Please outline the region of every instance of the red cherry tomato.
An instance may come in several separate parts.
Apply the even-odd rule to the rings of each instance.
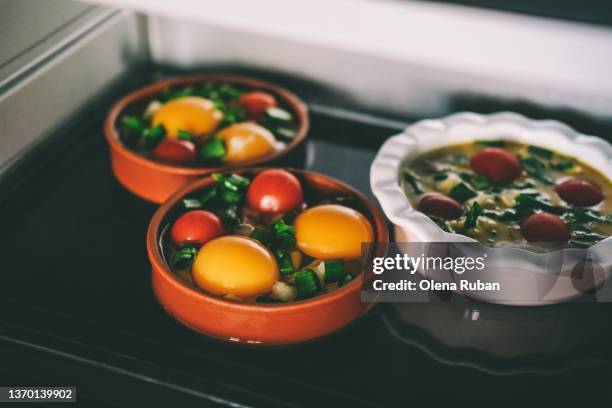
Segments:
[[[519,177],[523,171],[519,161],[516,156],[509,152],[500,148],[493,147],[489,147],[481,150],[476,153],[471,157],[470,162],[471,167],[477,174],[484,175],[494,183],[510,183]]]
[[[181,215],[173,224],[171,230],[171,237],[172,241],[175,245],[186,244],[193,244],[202,245],[210,240],[223,234],[224,229],[220,220],[216,215],[208,211],[202,210],[193,210]]]
[[[166,138],[154,150],[154,155],[158,160],[171,163],[180,164],[188,163],[194,161],[196,157],[196,150],[195,145],[191,141]]]
[[[263,115],[268,108],[277,106],[277,103],[275,97],[269,93],[256,91],[245,94],[240,97],[238,101],[238,105],[243,107],[247,112],[247,116],[252,119],[256,119]]]
[[[562,199],[570,204],[587,207],[593,206],[599,204],[603,199],[603,195],[599,187],[589,181],[581,179],[568,179],[557,185],[555,187],[556,192]]]
[[[301,185],[298,179],[292,174],[287,171],[280,169],[272,169],[263,171],[252,180],[247,192],[247,203],[249,207],[258,212],[264,214],[279,214],[294,210],[301,209],[303,202],[303,193]]]
[[[437,192],[431,192],[423,195],[419,202],[419,209],[424,213],[444,219],[455,219],[460,217],[462,213],[462,209],[461,204],[452,198]]]
[[[569,240],[571,234],[569,229],[563,220],[556,215],[548,213],[538,213],[530,216],[523,221],[521,225],[521,232],[527,241],[534,242],[565,242]]]

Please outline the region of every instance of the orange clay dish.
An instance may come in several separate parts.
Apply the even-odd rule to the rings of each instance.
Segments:
[[[307,340],[337,329],[360,315],[370,305],[360,302],[362,242],[387,243],[388,233],[382,216],[361,194],[337,181],[313,173],[272,169],[256,169],[234,174],[230,172],[214,175],[197,183],[202,185],[177,193],[155,215],[148,232],[148,252],[153,265],[153,279],[156,295],[169,312],[189,326],[217,337],[278,344]],[[306,313],[307,303],[314,309],[329,309],[324,315]],[[250,315],[262,315],[259,324],[245,318]],[[249,327],[236,326],[237,320],[242,322]],[[221,314],[212,317],[212,309]],[[329,303],[336,298],[337,304]]]
[[[279,158],[297,146],[304,139],[308,126],[308,119],[304,105],[293,95],[282,89],[266,83],[241,77],[201,76],[165,80],[139,90],[119,101],[112,109],[105,125],[105,133],[111,148],[113,171],[121,183],[132,192],[146,199],[156,202],[161,202],[177,189],[202,175],[222,168],[258,164]]]

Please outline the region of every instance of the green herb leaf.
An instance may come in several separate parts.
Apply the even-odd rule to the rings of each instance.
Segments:
[[[294,248],[296,244],[295,231],[294,227],[286,224],[283,219],[278,219],[274,221],[272,228],[274,235],[280,247],[286,249],[290,249]]]
[[[477,223],[478,217],[483,214],[483,210],[478,202],[474,202],[466,215],[466,219],[463,227],[466,231],[475,227]]]
[[[562,158],[557,161],[552,163],[551,164],[550,166],[554,169],[560,171],[566,171],[574,167],[575,164],[574,164],[573,160],[565,158]]]
[[[437,182],[446,180],[448,178],[448,174],[443,172],[438,172],[433,175],[433,180]]]
[[[465,183],[461,182],[453,187],[449,192],[449,196],[460,202],[463,202],[471,198],[476,197],[477,193],[470,189]]]
[[[587,248],[593,245],[602,240],[607,238],[607,236],[602,235],[592,232],[588,230],[584,231],[576,230],[578,231],[573,231],[571,239],[570,238],[569,244],[574,246],[583,248]]]
[[[179,129],[177,133],[178,139],[183,140],[187,140],[191,141],[194,139],[194,135],[190,132],[180,129]]]
[[[290,256],[286,250],[275,250],[275,256],[278,262],[279,266],[279,270],[282,275],[288,275],[294,272]]]
[[[236,106],[228,106],[221,109],[223,112],[223,125],[226,126],[242,122],[246,119],[246,112],[243,108]]]
[[[190,267],[198,252],[198,248],[194,246],[187,246],[182,248],[175,253],[172,258],[172,264],[173,268],[178,269],[184,269]]]
[[[482,175],[473,174],[473,173],[462,172],[459,174],[462,179],[468,183],[477,190],[483,191],[489,189],[491,185],[487,177]]]
[[[417,176],[409,170],[408,169],[404,169],[403,171],[404,179],[410,186],[415,194],[421,194],[424,192],[422,188],[419,180]]]
[[[205,205],[209,205],[215,202],[218,197],[217,189],[216,188],[212,188],[206,192],[200,199],[200,201],[203,206]]]
[[[321,284],[315,272],[311,269],[305,269],[295,274],[294,277],[296,289],[299,297],[304,298],[309,297],[317,293],[321,289]]]
[[[142,134],[146,126],[141,119],[136,116],[125,115],[122,119],[122,124],[125,130],[131,131],[140,134]]]
[[[467,156],[459,154],[454,156],[450,159],[450,163],[455,166],[467,166],[469,163]]]
[[[143,132],[144,144],[147,148],[152,148],[156,146],[164,139],[166,132],[162,124],[149,128],[145,128]]]
[[[233,205],[229,205],[222,211],[221,216],[221,220],[226,229],[230,231],[234,231],[241,223],[241,217],[240,212],[237,206]]]
[[[225,144],[223,139],[219,138],[215,138],[203,146],[200,150],[199,155],[201,159],[206,160],[217,160],[223,158],[226,154],[226,149]]]
[[[344,278],[345,274],[344,265],[344,260],[329,260],[324,262],[325,272],[325,283],[331,283],[340,281]]]
[[[552,184],[553,182],[550,176],[545,173],[547,169],[545,164],[541,161],[535,157],[531,156],[525,158],[521,158],[521,164],[523,168],[529,175],[546,184]]]
[[[475,142],[476,147],[477,146],[492,147],[505,147],[507,143],[503,140],[480,140]]]
[[[271,233],[265,229],[263,228],[257,227],[251,232],[250,237],[254,239],[255,239],[264,245],[264,246],[269,247],[272,241],[273,237]]]
[[[526,193],[521,193],[515,197],[516,207],[524,207],[532,209],[537,209],[554,214],[563,214],[566,210],[566,208],[552,205],[546,201],[532,194]]]
[[[551,159],[553,156],[553,152],[550,150],[542,147],[531,145],[528,146],[528,151],[533,154],[546,159]]]

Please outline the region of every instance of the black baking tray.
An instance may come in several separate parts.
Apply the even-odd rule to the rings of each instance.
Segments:
[[[135,197],[120,186],[111,173],[108,151],[102,133],[102,123],[111,104],[125,93],[158,78],[182,72],[163,67],[144,67],[131,71],[96,98],[56,132],[23,154],[0,178],[0,377],[24,384],[77,386],[79,398],[102,404],[136,406],[316,406],[404,406],[408,401],[439,399],[499,399],[527,397],[544,402],[574,398],[609,398],[610,356],[608,348],[612,319],[610,305],[600,304],[598,340],[576,352],[501,359],[477,350],[449,348],[421,329],[397,320],[393,305],[382,305],[340,332],[308,344],[278,348],[253,348],[219,342],[187,330],[165,314],[153,296],[145,247],[145,229],[157,206]],[[382,142],[416,118],[398,118],[382,113],[330,108],[334,96],[319,85],[273,73],[225,67],[225,72],[248,73],[285,85],[305,99],[311,109],[312,127],[305,146],[289,165],[305,167],[346,181],[373,199],[369,184],[369,166]],[[610,124],[571,112],[548,111],[520,102],[493,101],[473,95],[458,95],[450,108],[483,111],[510,109],[538,117],[562,118],[582,131],[612,135]]]

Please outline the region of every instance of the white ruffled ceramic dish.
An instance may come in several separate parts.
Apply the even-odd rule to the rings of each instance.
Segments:
[[[384,212],[394,225],[396,242],[477,242],[464,235],[445,232],[427,216],[414,208],[400,185],[400,171],[402,163],[410,161],[420,154],[439,147],[479,140],[496,140],[503,139],[541,146],[576,158],[587,163],[608,177],[612,176],[612,146],[601,138],[580,134],[561,122],[550,120],[532,120],[516,113],[504,112],[487,115],[465,112],[451,115],[441,119],[420,121],[410,126],[403,132],[388,139],[380,149],[371,167],[370,176],[371,187]],[[501,283],[502,290],[498,292],[470,292],[470,296],[485,301],[508,304],[523,305],[549,304],[568,300],[602,286],[608,276],[612,260],[612,236],[589,248],[590,260],[604,268],[602,273],[587,274],[590,282],[577,282],[576,265],[585,259],[585,250],[563,249],[539,254],[522,248],[498,250],[479,245],[479,251],[487,254],[487,269],[481,273],[480,279]],[[551,264],[562,265],[558,273],[549,272]],[[429,274],[429,278],[437,278]]]

